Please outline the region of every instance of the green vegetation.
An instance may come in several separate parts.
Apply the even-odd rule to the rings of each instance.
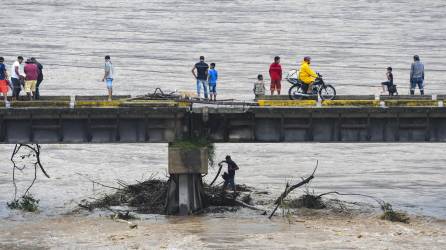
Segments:
[[[292,208],[302,208],[317,209],[321,209],[326,208],[326,206],[322,200],[322,197],[307,193],[303,195],[296,199],[293,199],[287,202],[289,207]]]
[[[214,144],[208,141],[207,138],[201,137],[196,137],[192,138],[187,138],[180,140],[175,141],[170,144],[171,147],[179,148],[185,150],[194,150],[202,148],[207,148],[208,152],[208,156],[209,166],[213,167],[214,165],[215,167],[215,149]]]
[[[40,200],[36,199],[30,194],[27,194],[23,196],[22,195],[21,199],[17,199],[9,203],[7,203],[7,206],[11,209],[17,209],[29,212],[36,212],[38,209],[38,205]]]
[[[394,211],[390,203],[384,203],[381,207],[383,211],[383,213],[380,217],[381,219],[390,221],[395,222],[409,223],[410,219],[406,213],[402,212]]]

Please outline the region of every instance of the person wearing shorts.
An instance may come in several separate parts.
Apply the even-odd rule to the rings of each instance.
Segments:
[[[217,96],[216,88],[218,76],[218,72],[215,68],[215,63],[211,63],[210,66],[210,68],[208,72],[208,76],[209,90],[210,98],[211,102],[212,100],[216,101],[216,94]],[[213,98],[214,96],[214,100]]]
[[[31,61],[31,59],[27,59],[26,64],[24,68],[25,78],[25,91],[29,99],[30,100],[35,99],[36,92],[36,88],[38,76],[38,66]]]
[[[112,100],[113,78],[114,68],[113,70],[113,65],[112,63],[109,55],[106,55],[105,57],[104,72],[104,76],[102,80],[103,81],[107,84],[106,85],[108,92],[108,101],[110,101]]]
[[[271,94],[272,96],[274,93],[275,90],[279,96],[280,95],[281,89],[282,71],[280,63],[280,58],[281,57],[277,56],[274,58],[274,62],[270,65],[269,71],[271,82],[270,88]]]
[[[7,72],[6,67],[4,64],[4,58],[2,57],[0,57],[0,91],[3,95],[5,103],[7,103],[8,102],[7,97],[7,93],[9,89],[8,87],[9,83],[7,79],[8,79],[8,75]]]
[[[43,78],[43,66],[40,62],[35,59],[37,58],[32,57],[31,59],[33,63],[37,65],[39,71],[38,73],[38,77],[36,87],[36,93],[35,98],[36,100],[40,99],[40,92],[39,90],[41,82],[42,84]]]

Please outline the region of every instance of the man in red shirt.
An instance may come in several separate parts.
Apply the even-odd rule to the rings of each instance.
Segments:
[[[31,59],[27,59],[26,64],[24,67],[24,71],[26,76],[25,79],[25,91],[27,94],[29,98],[31,101],[33,97],[35,97],[36,90],[36,86],[39,73],[38,66],[31,61]],[[32,95],[31,97],[31,93],[32,91]]]
[[[270,89],[271,91],[271,95],[275,94],[274,93],[274,90],[276,90],[278,95],[280,95],[281,89],[282,71],[280,63],[280,57],[278,56],[277,55],[274,59],[274,63],[271,64],[269,69],[269,73],[271,81]]]

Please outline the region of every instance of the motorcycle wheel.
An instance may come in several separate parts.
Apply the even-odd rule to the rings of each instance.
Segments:
[[[330,85],[324,85],[319,91],[319,96],[320,96],[322,100],[332,100],[334,99],[336,95],[336,91],[334,87]]]
[[[298,94],[300,90],[300,85],[293,85],[289,88],[288,95],[289,93],[289,98],[292,100],[296,100],[301,99],[301,96],[299,95]]]

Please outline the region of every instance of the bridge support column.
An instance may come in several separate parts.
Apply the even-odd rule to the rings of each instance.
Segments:
[[[188,215],[203,208],[205,203],[204,199],[205,199],[201,175],[207,173],[208,169],[208,152],[206,148],[183,148],[174,146],[169,143],[168,152],[168,169],[170,176],[169,188],[166,207],[169,214]]]

